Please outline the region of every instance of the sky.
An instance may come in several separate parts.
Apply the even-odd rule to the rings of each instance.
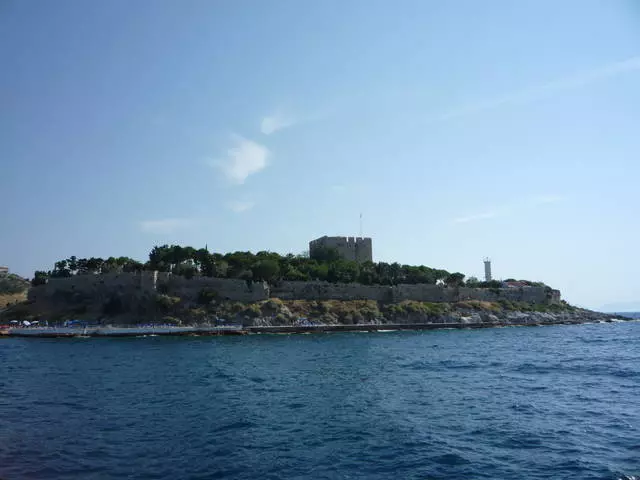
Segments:
[[[145,261],[153,245],[177,243],[220,252],[242,250],[302,253],[310,240],[323,235],[359,235],[362,213],[362,233],[373,238],[374,260],[426,265],[483,277],[483,257],[491,257],[494,277],[539,280],[559,289],[568,302],[596,309],[621,303],[640,310],[638,238],[640,156],[640,4],[633,0],[484,0],[407,0],[239,1],[112,0],[108,2],[3,0],[0,4],[0,182],[4,207],[0,211],[0,263],[25,276],[70,256],[128,256]]]

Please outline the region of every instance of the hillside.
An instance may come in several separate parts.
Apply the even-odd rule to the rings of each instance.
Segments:
[[[27,294],[30,284],[27,280],[17,275],[9,274],[8,276],[0,277],[0,309],[4,309],[6,306],[26,300]]]

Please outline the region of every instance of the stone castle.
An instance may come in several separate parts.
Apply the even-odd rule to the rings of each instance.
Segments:
[[[322,248],[326,248],[335,249],[343,259],[360,263],[368,262],[372,262],[372,239],[368,237],[334,237],[324,236],[314,240],[309,243],[309,252],[312,257],[315,252]]]

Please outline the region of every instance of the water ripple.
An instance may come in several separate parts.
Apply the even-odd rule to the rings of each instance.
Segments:
[[[540,328],[323,335],[228,338],[153,338],[71,341],[11,339],[0,340],[0,478],[7,479],[230,479],[375,479],[527,479],[572,478],[600,480],[640,480],[640,408],[640,349],[629,347],[640,344],[640,322]]]

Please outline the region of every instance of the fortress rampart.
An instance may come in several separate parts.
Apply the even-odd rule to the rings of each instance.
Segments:
[[[30,302],[53,301],[76,294],[89,297],[102,298],[120,294],[134,297],[157,293],[180,297],[195,301],[203,290],[214,291],[218,299],[243,302],[254,302],[274,297],[286,300],[351,300],[364,299],[385,302],[399,302],[405,300],[428,302],[453,302],[470,300],[493,301],[504,300],[534,303],[560,303],[560,292],[539,286],[487,289],[483,288],[447,287],[428,284],[404,284],[393,286],[353,284],[334,284],[326,282],[302,282],[282,281],[270,286],[263,282],[247,282],[243,280],[205,277],[187,278],[162,272],[145,271],[133,273],[112,273],[100,275],[78,275],[67,278],[51,278],[47,284],[31,288],[28,295]]]

